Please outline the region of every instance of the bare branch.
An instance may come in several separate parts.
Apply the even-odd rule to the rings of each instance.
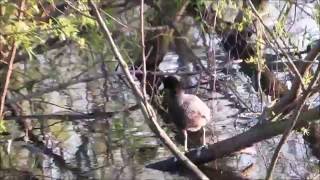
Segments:
[[[147,100],[146,85],[147,81],[146,83],[147,70],[146,63],[145,46],[145,43],[144,38],[145,40],[144,29],[144,14],[143,16],[144,10],[144,0],[141,0],[140,9],[140,21],[141,25],[140,29],[141,37],[141,51],[143,70],[142,87],[143,94],[145,102]]]

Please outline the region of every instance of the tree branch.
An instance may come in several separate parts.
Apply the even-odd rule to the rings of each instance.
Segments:
[[[1,96],[0,113],[0,121],[4,120],[3,119],[4,103],[5,105],[6,96],[9,85],[11,74],[12,74],[13,64],[15,58],[17,47],[17,45],[15,39],[12,43],[12,48],[10,54],[10,58],[8,66],[7,74],[6,75],[6,79],[4,84],[3,91]],[[25,0],[21,0],[19,7],[19,9],[23,10],[25,5]],[[19,22],[22,17],[24,12],[20,11],[18,13],[18,20]]]
[[[145,43],[144,26],[144,14],[143,16],[144,10],[144,0],[139,0],[141,1],[140,8],[140,25],[141,43],[141,52],[143,68],[142,85],[142,90],[145,102],[147,99],[146,86],[147,80],[146,82],[147,71],[146,62],[145,47]]]

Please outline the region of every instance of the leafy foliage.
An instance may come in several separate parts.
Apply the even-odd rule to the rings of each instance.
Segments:
[[[1,119],[0,122],[0,133],[6,132],[7,130],[6,126],[5,125],[5,120]]]

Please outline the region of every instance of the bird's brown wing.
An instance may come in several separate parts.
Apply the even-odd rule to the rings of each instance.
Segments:
[[[210,110],[204,102],[200,100],[197,96],[193,95],[185,94],[181,103],[182,107],[184,110],[187,120],[187,129],[191,131],[196,131],[200,129],[201,127],[205,125],[210,118]]]

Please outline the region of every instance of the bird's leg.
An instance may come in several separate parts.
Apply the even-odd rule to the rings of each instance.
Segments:
[[[205,128],[203,126],[203,146],[206,146],[206,137]]]
[[[188,151],[187,142],[188,135],[186,130],[183,130],[184,138],[184,147],[186,153]]]

